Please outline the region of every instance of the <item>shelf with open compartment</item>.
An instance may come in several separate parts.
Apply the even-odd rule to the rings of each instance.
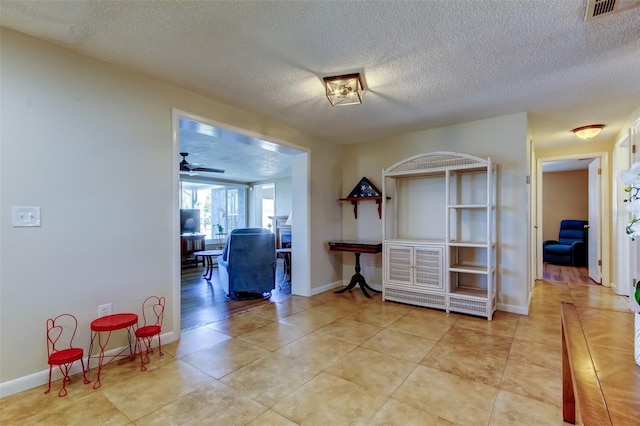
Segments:
[[[445,300],[438,299],[439,293],[434,293],[434,287],[422,288],[413,281],[403,287],[387,273],[399,267],[390,250],[385,252],[383,267],[383,286],[385,299],[434,307],[443,307],[447,310],[485,316],[490,320],[496,307],[495,284],[496,279],[495,256],[495,187],[497,168],[490,160],[459,153],[438,152],[424,154],[408,158],[383,171],[383,197],[390,195],[393,201],[383,203],[383,240],[388,248],[399,243],[416,248],[428,242],[441,245],[444,253],[442,266],[443,270],[434,275],[441,279]],[[410,276],[416,272],[408,269],[405,275]]]

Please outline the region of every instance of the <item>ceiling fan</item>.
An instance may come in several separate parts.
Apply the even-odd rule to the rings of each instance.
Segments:
[[[185,172],[193,175],[197,172],[225,173],[225,169],[210,168],[206,167],[202,167],[197,163],[188,163],[186,158],[190,153],[184,152],[179,153],[183,158],[179,165],[180,169],[180,172]]]

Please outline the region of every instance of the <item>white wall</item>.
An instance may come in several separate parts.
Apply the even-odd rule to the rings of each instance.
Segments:
[[[262,181],[252,182],[252,185],[275,183],[275,215],[278,216],[288,215],[291,211],[292,205],[292,177],[284,177],[286,178],[273,179]]]
[[[284,179],[279,179],[275,181],[276,186],[275,203],[276,210],[275,213],[278,216],[283,215],[281,216],[287,215],[291,213],[292,205],[292,197],[291,178],[286,178]]]
[[[310,149],[310,219],[313,224],[309,246],[311,289],[320,288],[335,279],[324,241],[340,236],[340,207],[326,200],[334,198],[341,183],[341,147],[312,138],[292,128],[152,78],[98,61],[2,28],[2,60],[0,64],[0,122],[0,350],[0,391],[5,394],[22,386],[15,381],[33,374],[38,382],[46,379],[46,352],[44,326],[46,318],[68,311],[78,316],[80,325],[76,343],[88,349],[90,321],[96,317],[98,304],[112,303],[115,312],[138,311],[143,298],[151,294],[168,296],[163,332],[171,332],[174,318],[172,288],[177,269],[179,249],[173,231],[175,210],[172,184],[178,159],[172,156],[171,108],[175,108]],[[38,228],[12,228],[10,214],[13,205],[42,207],[42,226]]]
[[[547,172],[543,173],[543,240],[557,240],[559,235],[560,224],[563,219],[589,220],[589,184],[588,179],[589,175],[587,169],[579,170],[553,172]]]
[[[257,225],[259,221],[259,216],[256,221],[256,215],[261,214],[260,206],[255,206],[256,198],[256,193],[254,192],[261,190],[258,188],[254,188],[258,185],[275,183],[275,216],[287,215],[291,212],[292,204],[291,177],[282,178],[253,182],[250,184],[253,188],[249,196],[249,222],[252,226]]]
[[[451,151],[491,158],[498,166],[497,198],[498,210],[497,218],[498,264],[497,284],[498,294],[498,309],[526,314],[527,306],[526,275],[527,213],[530,205],[525,180],[528,173],[527,156],[527,113],[518,113],[504,116],[413,133],[345,147],[343,162],[342,196],[346,196],[363,175],[367,177],[382,190],[382,170],[410,156],[435,151]],[[351,204],[343,203],[343,235],[345,239],[355,239],[380,240],[382,236],[382,225],[377,213],[375,203],[360,203],[358,210],[358,220],[354,219]],[[353,273],[353,255],[344,255],[343,279],[347,280]],[[377,255],[376,268],[377,283],[381,282],[381,255]]]

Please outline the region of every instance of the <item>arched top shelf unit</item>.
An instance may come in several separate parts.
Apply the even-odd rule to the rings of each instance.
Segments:
[[[405,159],[382,171],[384,176],[393,177],[425,175],[442,173],[446,170],[476,170],[486,169],[491,166],[490,159],[486,159],[466,154],[442,151],[421,154]]]
[[[404,159],[383,171],[383,200],[389,193],[394,201],[383,204],[382,217],[383,255],[383,300],[388,300],[491,318],[497,307],[496,286],[498,270],[496,260],[496,185],[497,167],[490,158],[481,158],[466,154],[442,151],[420,154]]]

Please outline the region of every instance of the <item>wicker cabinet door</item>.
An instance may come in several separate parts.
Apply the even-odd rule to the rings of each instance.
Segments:
[[[386,247],[386,253],[388,267],[386,270],[386,281],[399,284],[412,285],[412,247],[408,246],[399,246],[391,245]]]
[[[443,275],[444,265],[444,248],[437,246],[430,246],[428,247],[415,247],[414,252],[415,259],[414,263],[415,267],[414,274],[415,285],[436,290],[444,290],[445,284]]]

